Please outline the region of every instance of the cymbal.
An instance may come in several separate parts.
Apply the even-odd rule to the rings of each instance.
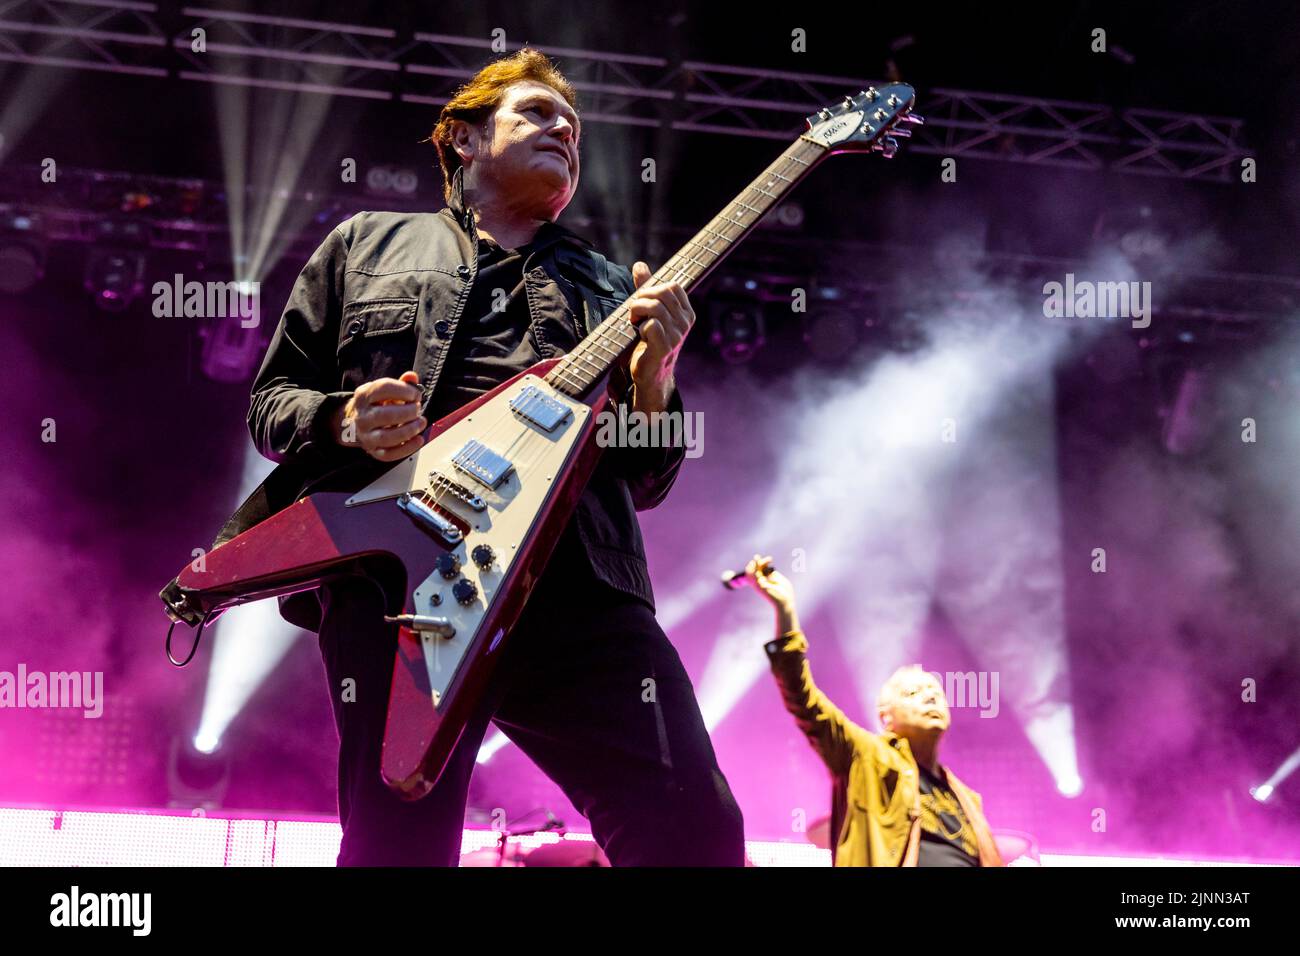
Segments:
[[[992,832],[995,844],[1004,863],[1010,865],[1014,861],[1019,861],[1021,865],[1039,865],[1038,845],[1036,839],[1030,834],[1020,831],[999,829]]]
[[[595,841],[567,840],[542,845],[524,855],[522,865],[530,867],[609,867],[610,863]]]
[[[807,841],[822,849],[831,850],[830,817],[826,816],[815,821],[809,825],[805,834]]]
[[[463,854],[458,862],[461,867],[494,867],[498,866],[513,867],[523,866],[524,855],[516,845],[508,846],[505,859],[501,861],[499,848],[489,847]]]

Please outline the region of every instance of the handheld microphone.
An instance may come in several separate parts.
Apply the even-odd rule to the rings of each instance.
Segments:
[[[746,583],[745,571],[728,570],[721,573],[721,583],[725,590],[737,590],[744,587]],[[759,574],[769,574],[774,568],[770,561],[764,561],[757,569]]]

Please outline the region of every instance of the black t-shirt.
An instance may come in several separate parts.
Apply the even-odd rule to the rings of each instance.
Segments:
[[[532,244],[508,251],[491,240],[479,238],[477,274],[439,380],[438,395],[430,410],[430,420],[437,420],[492,389],[541,360],[530,331],[531,318],[523,281],[523,267]]]
[[[429,421],[438,420],[542,360],[531,330],[531,316],[524,284],[523,267],[531,251],[543,237],[540,233],[532,242],[509,251],[488,238],[479,238],[477,274],[440,377],[436,396],[429,409]],[[596,579],[589,562],[583,558],[583,548],[574,523],[570,522],[557,544],[550,563],[564,568],[566,577],[581,572],[592,584]]]
[[[922,867],[948,867],[979,866],[978,844],[973,827],[964,814],[955,795],[945,782],[920,766],[921,834],[918,863]]]

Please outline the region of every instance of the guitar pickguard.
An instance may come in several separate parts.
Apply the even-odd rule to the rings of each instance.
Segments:
[[[435,708],[444,695],[512,565],[574,447],[591,407],[554,389],[537,376],[525,375],[513,386],[433,438],[420,451],[347,500],[348,507],[367,505],[410,493],[452,517],[468,530],[458,542],[440,541],[461,565],[451,578],[435,571],[415,586],[413,614],[445,619],[455,630],[450,638],[434,632],[421,633],[424,660]],[[560,405],[570,413],[560,421],[554,413],[543,418],[534,411],[542,397],[549,411]],[[463,581],[474,586],[474,597],[463,604],[452,590]],[[490,548],[492,561],[483,567],[475,561],[475,549]]]

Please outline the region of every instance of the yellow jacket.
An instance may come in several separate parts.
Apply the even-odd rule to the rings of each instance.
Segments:
[[[836,839],[832,851],[835,866],[917,866],[921,836],[919,771],[907,740],[891,733],[873,734],[853,722],[814,685],[806,655],[808,643],[802,631],[794,630],[768,643],[766,648],[784,703],[829,769],[834,781],[830,832]],[[1003,866],[982,808],[982,798],[945,768],[940,768],[976,834],[981,866]]]

